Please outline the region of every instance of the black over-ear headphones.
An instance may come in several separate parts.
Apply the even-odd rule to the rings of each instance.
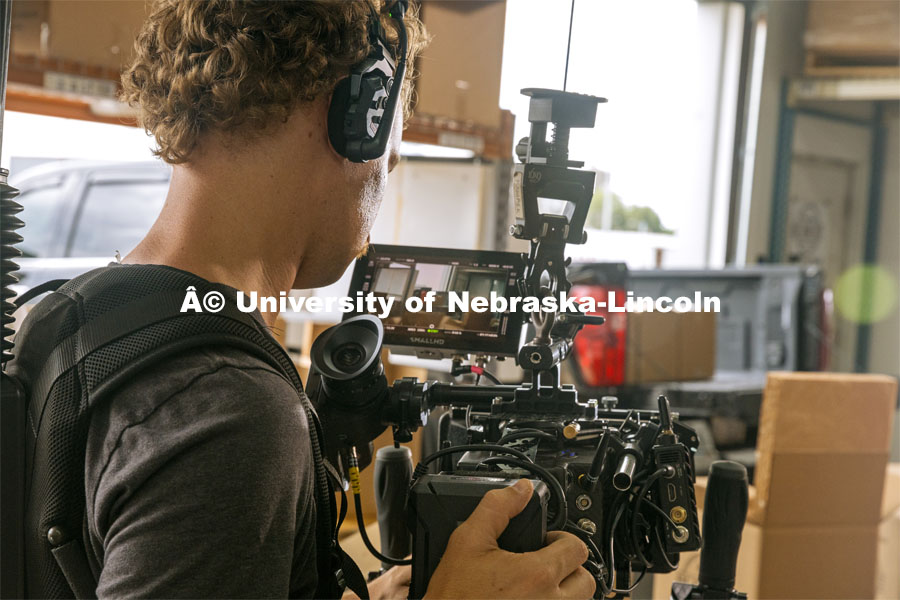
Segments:
[[[399,61],[391,53],[377,12],[370,2],[366,0],[372,13],[369,25],[369,39],[372,49],[365,59],[353,66],[349,76],[339,81],[334,90],[328,114],[328,133],[332,145],[338,153],[353,162],[360,163],[379,158],[384,154],[390,135],[405,73],[407,46],[407,36],[403,19],[409,0],[396,0],[389,9],[389,16],[398,23]]]

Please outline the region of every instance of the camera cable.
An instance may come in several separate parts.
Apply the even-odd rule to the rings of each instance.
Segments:
[[[556,442],[558,437],[554,434],[537,429],[528,428],[526,429],[518,429],[502,436],[497,442],[498,445],[503,445],[504,443],[523,438],[538,438]]]
[[[635,550],[637,555],[648,569],[652,566],[642,551],[638,539],[638,526],[637,522],[640,515],[640,508],[647,493],[653,484],[661,477],[675,470],[669,465],[665,467],[657,470],[648,477],[637,493],[631,517],[631,535]]]
[[[511,448],[494,444],[467,444],[465,445],[452,446],[438,450],[420,461],[413,472],[412,480],[414,481],[423,475],[427,472],[427,465],[444,456],[451,454],[461,453],[471,451],[485,451],[500,452],[514,456],[529,463],[534,463],[528,455],[521,451]]]
[[[608,587],[611,593],[627,595],[634,591],[645,575],[647,571],[647,567],[645,566],[636,580],[627,589],[619,589],[614,587],[615,567],[614,551],[615,531],[621,517],[626,509],[626,505],[622,504],[616,514],[611,528],[609,542],[610,575]]]
[[[567,521],[565,531],[574,534],[585,543],[589,550],[590,557],[583,566],[588,570],[595,579],[601,592],[601,598],[605,597],[610,594],[610,590],[606,584],[606,567],[601,552],[591,537],[589,533],[570,520]]]
[[[476,386],[479,383],[482,376],[489,380],[493,385],[502,385],[502,382],[492,373],[483,367],[483,366],[463,364],[460,362],[454,362],[450,372],[451,376],[458,376],[468,374],[476,374]]]

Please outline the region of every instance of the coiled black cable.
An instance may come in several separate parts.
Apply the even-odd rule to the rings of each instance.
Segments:
[[[0,363],[4,366],[13,356],[12,350],[13,344],[11,337],[14,332],[12,325],[15,320],[13,314],[16,309],[13,299],[16,295],[11,286],[18,282],[18,278],[15,273],[20,268],[14,260],[23,254],[15,245],[23,241],[23,237],[16,231],[25,225],[17,216],[24,208],[13,200],[19,194],[18,190],[7,183],[8,170],[0,168],[0,283],[2,287],[0,294],[0,310],[2,310],[2,341],[0,345]]]

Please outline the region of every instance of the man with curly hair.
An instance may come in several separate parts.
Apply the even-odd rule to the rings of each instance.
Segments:
[[[334,282],[364,249],[391,169],[398,163],[402,124],[411,86],[403,81],[403,110],[397,111],[387,152],[369,162],[352,162],[334,150],[328,134],[328,113],[334,86],[370,52],[369,19],[380,19],[392,52],[397,52],[398,27],[379,3],[339,1],[263,2],[157,0],[137,41],[134,61],[123,76],[123,99],[139,108],[142,125],[157,138],[159,156],[174,166],[169,192],[160,216],[142,242],[115,269],[129,269],[131,265],[158,265],[243,291],[274,297],[289,289],[319,287]],[[326,594],[317,565],[315,471],[307,419],[292,385],[264,362],[236,348],[214,347],[183,353],[147,369],[93,411],[86,453],[87,542],[98,563],[98,597],[314,597]],[[533,554],[509,554],[498,549],[495,539],[531,497],[528,482],[487,496],[470,520],[460,525],[428,590],[432,597],[591,597],[594,581],[581,566],[588,551],[573,535],[554,532],[548,546]],[[395,568],[369,586],[372,597],[406,597],[409,570]],[[424,29],[414,14],[405,15],[409,65],[425,41]],[[263,316],[271,327],[275,314]]]

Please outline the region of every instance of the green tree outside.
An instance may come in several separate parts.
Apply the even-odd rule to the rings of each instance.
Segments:
[[[611,193],[613,203],[611,225],[612,230],[645,232],[667,234],[671,235],[675,231],[664,227],[658,214],[651,208],[643,206],[635,206],[625,205],[619,194]],[[597,191],[593,197],[587,218],[587,225],[594,228],[601,229],[603,225],[603,213],[604,193],[602,189]]]

